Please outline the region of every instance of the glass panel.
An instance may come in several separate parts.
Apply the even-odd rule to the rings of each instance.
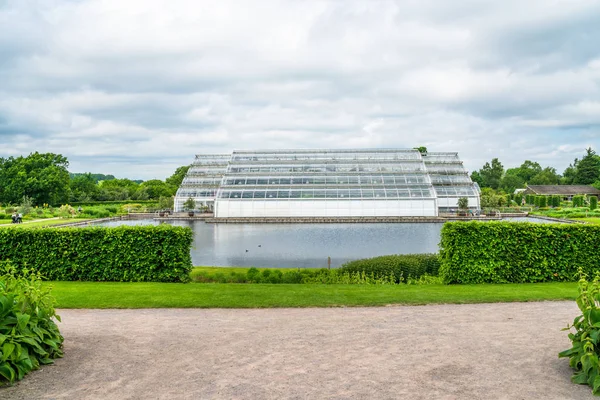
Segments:
[[[374,189],[374,197],[377,198],[385,198],[386,196],[385,190],[381,189]]]
[[[258,178],[257,181],[257,185],[267,185],[268,183],[268,179],[264,178]]]
[[[277,191],[267,191],[266,194],[266,198],[275,198],[276,200],[277,196]]]
[[[301,196],[301,191],[299,190],[293,190],[291,191],[290,192],[290,198],[300,198]]]
[[[302,189],[301,196],[303,198],[313,198],[313,194],[314,190],[312,189]]]
[[[288,190],[280,190],[279,189],[277,198],[289,198],[290,196],[290,191]]]
[[[336,189],[328,189],[326,192],[326,197],[329,198],[336,198],[338,197]]]
[[[253,191],[251,190],[244,190],[242,197],[243,198],[253,198]]]
[[[315,189],[314,192],[314,198],[325,198],[326,194],[326,191],[321,189]]]
[[[266,194],[267,193],[263,190],[257,190],[255,191],[254,192],[254,197],[255,199],[260,198],[265,198]]]
[[[365,198],[373,198],[374,196],[374,194],[373,189],[362,188],[362,197]]]
[[[338,194],[338,198],[348,198],[349,196],[349,190],[347,189],[338,189],[337,194]]]
[[[256,185],[257,183],[257,179],[253,178],[249,178],[246,180],[246,184],[249,185]]]
[[[349,192],[349,197],[352,198],[361,198],[361,190],[359,189],[350,189]]]

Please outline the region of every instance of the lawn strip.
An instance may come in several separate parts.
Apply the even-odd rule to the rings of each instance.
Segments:
[[[79,282],[49,282],[45,284],[52,286],[58,308],[259,308],[304,307],[369,306],[379,306],[391,304],[412,305],[453,303],[457,304],[503,302],[520,302],[554,300],[574,300],[577,294],[577,283],[504,284],[474,285],[329,285],[303,284],[189,284],[143,283]]]

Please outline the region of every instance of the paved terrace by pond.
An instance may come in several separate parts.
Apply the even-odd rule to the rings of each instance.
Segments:
[[[560,331],[579,313],[574,301],[558,302],[417,306],[395,306],[378,308],[248,309],[61,310],[61,331],[65,337],[65,358],[30,375],[14,387],[0,389],[0,398],[7,400],[24,399],[385,399],[592,399],[590,387],[571,384],[568,360],[557,358],[557,352],[570,347],[566,332]]]

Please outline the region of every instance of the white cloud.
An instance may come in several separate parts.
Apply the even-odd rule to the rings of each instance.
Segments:
[[[475,169],[496,156],[508,167],[519,165],[526,158],[563,170],[575,157],[583,155],[585,147],[600,145],[600,52],[599,3],[591,0],[549,2],[540,0],[494,3],[469,0],[450,2],[430,0],[378,1],[376,7],[365,1],[324,1],[263,0],[256,2],[225,0],[217,2],[182,0],[85,0],[79,1],[39,0],[32,2],[13,0],[0,4],[0,123],[1,155],[17,155],[36,150],[62,153],[71,160],[71,170],[109,173],[135,178],[166,177],[179,165],[190,163],[196,152],[228,152],[237,148],[362,147],[411,147],[422,145],[437,151],[459,151],[468,169]]]

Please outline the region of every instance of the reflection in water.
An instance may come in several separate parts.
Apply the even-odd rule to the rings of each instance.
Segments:
[[[437,252],[442,223],[390,223],[374,224],[368,223],[348,224],[344,223],[334,224],[207,224],[201,221],[168,221],[172,225],[192,227],[194,234],[194,241],[191,253],[193,264],[199,266],[247,266],[285,268],[302,268],[327,267],[327,258],[331,256],[331,267],[337,267],[350,260],[391,254],[430,253]],[[104,224],[104,226],[158,224],[152,220],[117,221]],[[527,218],[518,221],[548,222]]]
[[[421,253],[437,252],[442,224],[434,223],[360,224],[207,224],[201,221],[168,221],[174,226],[190,226],[194,232],[194,242],[191,252],[193,264],[205,266],[247,266],[289,268],[302,268],[327,267],[327,258],[331,256],[331,267],[337,267],[349,260],[392,254]],[[102,226],[158,224],[152,220],[117,221],[104,224]]]

